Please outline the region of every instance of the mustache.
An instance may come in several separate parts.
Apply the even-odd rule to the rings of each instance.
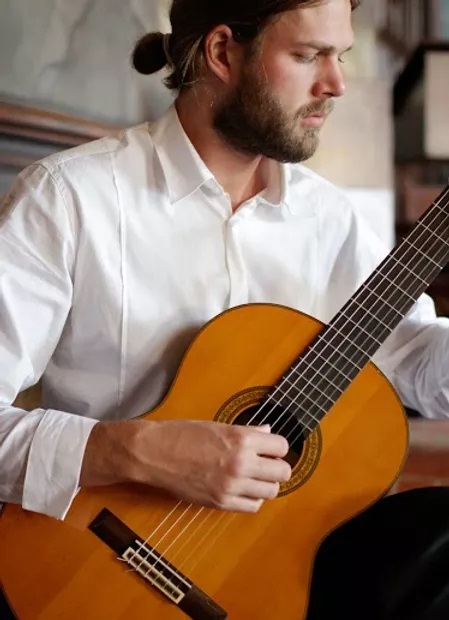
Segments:
[[[304,105],[299,110],[297,114],[297,118],[304,118],[313,115],[318,114],[327,116],[333,111],[335,107],[335,103],[333,99],[329,99],[323,102],[316,102]]]

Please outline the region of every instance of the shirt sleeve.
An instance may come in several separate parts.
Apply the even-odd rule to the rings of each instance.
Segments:
[[[0,204],[0,501],[22,504],[24,508],[58,518],[64,518],[77,491],[84,450],[90,433],[96,421],[66,412],[38,409],[28,412],[12,406],[18,394],[39,381],[58,343],[71,308],[72,298],[72,280],[76,250],[74,219],[69,210],[61,181],[54,177],[43,165],[35,165],[28,168],[18,176],[11,190]]]
[[[404,405],[417,411],[427,418],[438,419],[449,418],[449,318],[437,317],[433,300],[424,293],[374,355],[373,361],[393,385]],[[333,295],[341,306],[370,275],[388,253],[387,249],[363,219],[354,212],[349,232],[335,265],[331,284]]]

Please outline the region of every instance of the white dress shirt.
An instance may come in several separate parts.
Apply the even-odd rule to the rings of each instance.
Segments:
[[[63,519],[77,491],[82,460],[89,433],[97,420],[128,419],[154,408],[168,390],[187,345],[206,321],[232,306],[254,302],[272,302],[289,306],[328,322],[379,263],[386,250],[338,190],[305,167],[265,162],[266,190],[232,213],[231,201],[190,144],[173,106],[158,123],[131,128],[116,138],[107,138],[52,156],[23,171],[0,209],[0,501],[21,503],[25,508]],[[449,320],[436,319],[431,299],[424,295],[380,350],[375,360],[394,384],[404,403],[434,418],[447,416],[449,409]],[[43,408],[28,412],[12,407],[18,393],[43,378]]]

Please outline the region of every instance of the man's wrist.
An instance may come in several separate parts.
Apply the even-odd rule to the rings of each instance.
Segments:
[[[135,421],[121,421],[119,422],[98,422],[92,430],[87,443],[80,475],[80,487],[102,486],[129,481],[133,479],[132,445],[135,432]]]

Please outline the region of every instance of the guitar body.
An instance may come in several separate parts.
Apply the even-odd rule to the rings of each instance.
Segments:
[[[377,501],[391,488],[404,463],[408,442],[407,422],[398,397],[383,375],[371,363],[360,373],[313,434],[306,441],[296,463],[291,481],[282,487],[278,499],[265,503],[257,515],[230,514],[187,505],[153,489],[128,485],[80,491],[64,523],[7,504],[0,520],[0,582],[18,620],[170,620],[218,618],[272,620],[305,620],[315,555],[322,541],[335,528]],[[324,327],[310,317],[284,307],[262,304],[246,306],[227,311],[206,325],[189,348],[168,396],[151,414],[151,419],[215,419],[232,424],[246,409],[256,405]],[[192,605],[189,615],[130,567],[88,527],[105,508],[152,547],[220,607],[227,615],[208,610],[207,602]],[[163,570],[158,582],[163,584],[169,572]],[[335,616],[344,617],[344,610],[339,610]]]

